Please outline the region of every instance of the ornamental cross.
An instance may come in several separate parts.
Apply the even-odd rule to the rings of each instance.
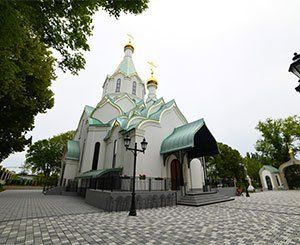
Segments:
[[[134,39],[132,35],[131,34],[127,34],[129,41],[130,44],[133,39]]]
[[[150,65],[151,74],[153,77],[154,72],[154,68],[158,68],[157,67],[153,62],[148,61],[149,66]]]

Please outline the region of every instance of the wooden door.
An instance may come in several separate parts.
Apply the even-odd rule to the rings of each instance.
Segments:
[[[183,183],[182,166],[177,159],[174,159],[171,163],[171,189],[174,190],[178,190],[181,188],[179,187],[183,185]]]

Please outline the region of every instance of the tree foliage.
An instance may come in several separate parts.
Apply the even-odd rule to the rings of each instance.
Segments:
[[[58,174],[61,166],[61,162],[63,155],[66,150],[68,140],[73,138],[74,134],[74,131],[71,131],[55,136],[51,138],[38,141],[31,145],[28,150],[26,156],[26,161],[25,166],[31,169],[33,173],[45,173],[47,163],[50,168],[50,173],[54,174]]]
[[[68,70],[73,74],[77,74],[80,69],[84,68],[85,62],[83,52],[89,50],[87,39],[93,32],[92,17],[95,12],[101,9],[118,18],[123,13],[139,14],[147,8],[148,0],[121,1],[101,0],[90,0],[86,1],[78,0],[51,0],[47,1],[41,0],[28,1],[24,0],[0,0],[0,118],[0,162],[13,152],[23,150],[26,145],[30,144],[31,140],[25,134],[32,129],[34,124],[34,116],[40,113],[45,113],[47,109],[52,108],[54,103],[53,94],[50,88],[51,82],[55,77],[54,68],[58,66],[64,71]],[[57,53],[56,58],[53,57],[53,52]]]
[[[208,164],[209,174],[212,179],[232,179],[234,178],[239,179],[244,177],[244,168],[240,165],[243,161],[243,159],[238,151],[225,144],[221,143],[218,143],[218,147],[221,153],[208,160]]]
[[[269,163],[268,164],[274,166],[278,168],[281,164],[289,160],[290,158],[289,153],[289,149],[293,149],[296,153],[300,148],[300,116],[290,116],[284,119],[273,119],[269,118],[264,121],[260,121],[257,126],[256,129],[260,131],[262,138],[257,141],[255,147],[258,152],[263,158],[268,159]]]
[[[247,173],[250,177],[254,186],[257,187],[257,186],[260,182],[259,171],[263,165],[260,157],[257,153],[255,154],[251,153],[247,153],[243,160],[244,164],[245,165],[247,169]]]

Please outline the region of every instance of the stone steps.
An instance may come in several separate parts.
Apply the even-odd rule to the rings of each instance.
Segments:
[[[234,200],[234,198],[219,194],[220,193],[214,192],[202,192],[200,193],[189,193],[181,198],[177,203],[178,205],[197,206],[202,206],[207,205],[224,202],[230,201]]]

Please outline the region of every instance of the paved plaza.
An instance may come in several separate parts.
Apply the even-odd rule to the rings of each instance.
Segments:
[[[52,196],[45,196],[39,191],[5,191],[0,194],[0,244],[300,244],[300,191],[289,191],[267,192],[252,194],[250,198],[239,197],[234,201],[207,206],[197,207],[178,206],[147,210],[138,210],[138,217],[128,217],[128,212],[108,213],[87,205],[80,197]]]

